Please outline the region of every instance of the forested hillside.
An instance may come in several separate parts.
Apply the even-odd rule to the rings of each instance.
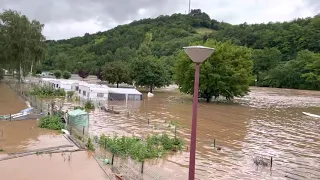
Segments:
[[[152,47],[150,47],[150,53],[161,62],[169,73],[169,77],[172,81],[173,69],[177,52],[184,46],[194,42],[199,42],[203,43],[209,39],[214,39],[218,41],[226,41],[231,40],[232,43],[239,46],[246,46],[252,49],[253,73],[257,80],[256,84],[262,86],[313,89],[320,89],[320,58],[318,53],[320,53],[320,16],[294,20],[289,22],[260,24],[254,24],[250,25],[246,23],[238,25],[233,25],[212,19],[205,13],[200,10],[192,10],[191,14],[174,14],[170,16],[160,16],[154,19],[145,19],[133,22],[129,24],[119,26],[105,32],[100,32],[93,34],[86,34],[82,37],[77,37],[65,40],[53,41],[47,41],[48,49],[46,57],[41,66],[36,69],[49,70],[59,69],[66,70],[76,73],[82,70],[89,71],[90,74],[95,74],[101,71],[101,67],[104,67],[106,63],[117,61],[129,65],[138,56],[137,52],[145,38],[147,33],[152,34]]]

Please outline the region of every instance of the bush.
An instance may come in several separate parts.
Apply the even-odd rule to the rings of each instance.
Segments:
[[[53,116],[49,116],[41,117],[40,120],[39,127],[41,128],[45,128],[55,130],[62,130],[60,129],[64,128],[64,124],[62,122],[61,118],[59,116],[55,115]]]
[[[71,77],[71,73],[68,71],[64,71],[62,75],[63,78],[65,79],[69,79]]]
[[[85,109],[95,109],[95,107],[93,103],[91,102],[93,101],[87,101],[85,104]]]
[[[30,95],[34,95],[42,97],[64,97],[66,94],[64,90],[65,89],[54,89],[50,87],[46,86],[42,87],[40,86],[36,86],[34,87],[33,87],[29,93]]]
[[[116,137],[112,138],[105,136],[103,133],[99,138],[95,138],[98,142],[100,146],[109,149],[111,152],[121,156],[125,156],[125,157],[129,156],[135,160],[142,161],[146,159],[157,158],[162,156],[166,154],[167,152],[181,150],[184,144],[182,140],[177,138],[170,138],[167,134],[160,135],[156,135],[148,136],[146,142],[144,142],[139,139],[135,137]]]
[[[57,79],[61,78],[62,74],[62,71],[60,70],[56,70],[55,72],[54,70],[54,75]]]
[[[83,110],[84,110],[86,109],[80,106],[76,106],[75,105],[74,110],[78,109]]]
[[[68,91],[67,93],[67,97],[70,98],[72,98],[73,94],[74,96],[74,91]]]

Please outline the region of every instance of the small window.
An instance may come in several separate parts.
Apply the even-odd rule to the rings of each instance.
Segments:
[[[58,87],[58,84],[55,86]]]
[[[97,93],[97,97],[101,97],[100,98],[104,97],[104,93]]]
[[[79,94],[81,94],[81,90],[79,88]]]
[[[83,96],[86,96],[86,91],[83,91]]]
[[[75,89],[77,92],[79,90],[79,86],[76,86]]]

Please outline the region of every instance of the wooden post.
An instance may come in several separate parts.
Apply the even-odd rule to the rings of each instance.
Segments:
[[[141,173],[143,173],[144,169],[144,161],[142,161],[141,169]]]
[[[113,165],[114,161],[114,153],[112,154],[111,165]]]
[[[83,126],[83,136],[85,132],[85,126]]]
[[[111,107],[112,109],[113,112],[113,106]]]
[[[104,144],[106,150],[107,147],[107,142],[106,138]]]
[[[216,147],[216,139],[214,139],[214,147]]]
[[[175,134],[174,139],[176,139],[176,131],[177,127],[175,125]]]
[[[148,119],[148,125],[150,122],[149,117]]]
[[[273,162],[273,158],[271,156],[270,163],[270,168],[272,168]]]

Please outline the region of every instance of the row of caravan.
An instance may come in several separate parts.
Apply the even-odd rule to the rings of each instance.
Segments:
[[[133,88],[112,88],[106,85],[93,84],[82,81],[76,80],[55,79],[47,78],[42,78],[39,83],[43,86],[47,86],[51,87],[55,89],[63,89],[66,91],[74,91],[76,95],[83,99],[109,100],[142,100],[142,93],[137,90]]]

